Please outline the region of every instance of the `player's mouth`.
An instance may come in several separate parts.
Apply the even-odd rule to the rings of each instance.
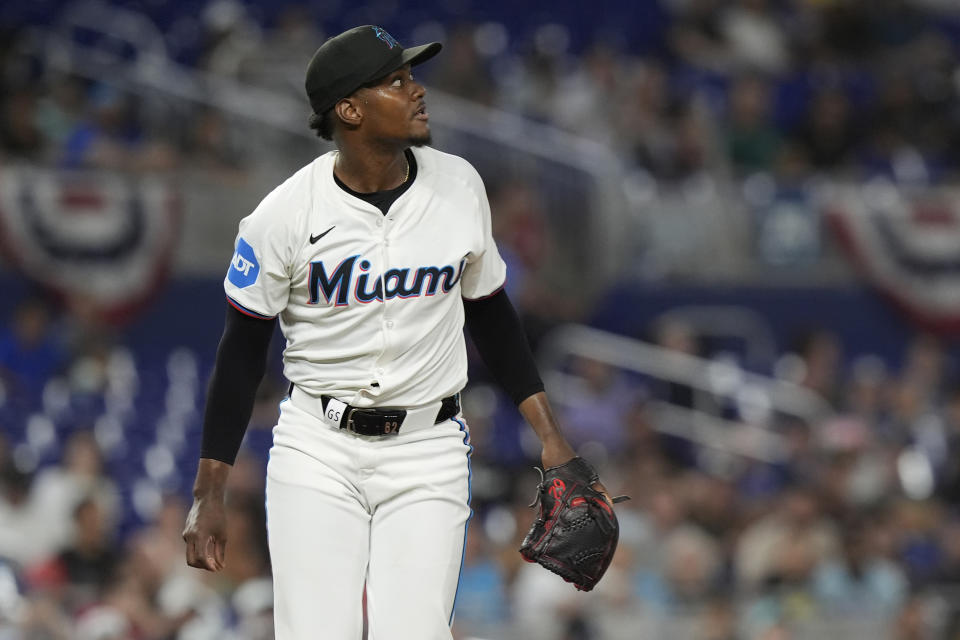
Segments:
[[[426,108],[425,104],[421,104],[415,113],[413,119],[421,120],[422,121],[426,121],[430,118]]]

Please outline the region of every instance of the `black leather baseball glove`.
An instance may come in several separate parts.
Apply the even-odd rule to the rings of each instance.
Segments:
[[[583,458],[575,457],[570,461],[542,472],[537,498],[531,506],[540,503],[540,513],[524,540],[519,551],[527,562],[536,562],[575,585],[578,590],[590,591],[599,581],[609,566],[617,546],[619,531],[618,521],[611,505],[603,494],[591,487],[598,481],[598,474]],[[627,500],[628,496],[619,496],[613,502]]]

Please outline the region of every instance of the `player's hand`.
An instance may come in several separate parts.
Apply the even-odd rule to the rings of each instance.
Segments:
[[[225,560],[226,532],[226,513],[222,496],[196,497],[187,516],[183,537],[186,544],[186,559],[189,566],[217,572],[223,569]]]
[[[613,499],[610,495],[605,487],[602,483],[598,481],[592,485],[592,488],[602,494],[609,505],[612,507],[614,503]]]
[[[541,453],[541,462],[544,469],[559,466],[574,458],[577,454],[565,439],[557,439],[544,444]]]
[[[569,444],[564,441],[551,447],[544,447],[541,454],[541,461],[544,469],[546,469],[564,464],[576,456],[575,452]],[[592,485],[592,488],[603,494],[608,504],[613,505],[613,500],[603,484],[598,481]]]

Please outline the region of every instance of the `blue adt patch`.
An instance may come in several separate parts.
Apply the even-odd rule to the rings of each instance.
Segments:
[[[236,249],[231,262],[231,266],[228,272],[228,279],[231,283],[240,288],[244,288],[255,283],[258,277],[260,266],[256,258],[253,248],[242,238],[238,238]]]

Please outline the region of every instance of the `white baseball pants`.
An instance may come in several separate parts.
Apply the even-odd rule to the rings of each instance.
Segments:
[[[287,400],[282,403],[267,472],[267,525],[274,583],[276,640],[360,640],[363,626],[362,597],[366,588],[369,640],[449,640],[470,508],[470,447],[467,427],[459,417],[429,427],[393,436],[367,437],[336,429]]]

